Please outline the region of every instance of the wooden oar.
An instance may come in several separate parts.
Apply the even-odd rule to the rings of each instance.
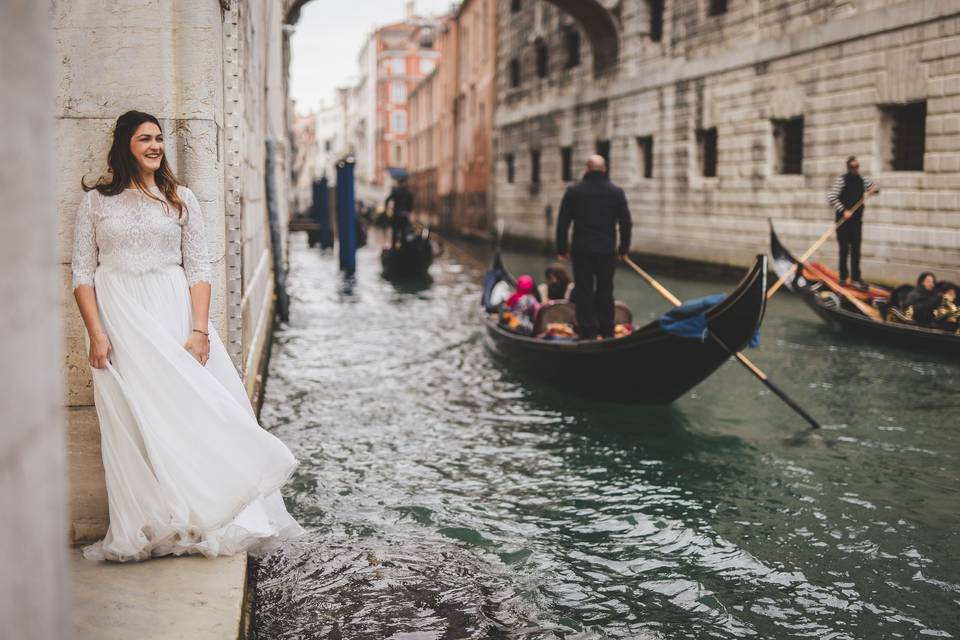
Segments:
[[[842,296],[846,299],[865,315],[872,320],[876,322],[883,322],[882,316],[878,310],[862,301],[850,293],[843,287],[828,277],[821,277],[820,281],[835,293]]]
[[[797,271],[799,265],[803,263],[819,249],[849,218],[841,217],[831,228],[827,229],[824,233],[797,261],[794,265],[769,288],[766,295],[768,300],[777,292],[786,281],[790,277]],[[867,193],[849,210],[854,212],[863,205],[869,193]]]
[[[771,380],[765,373],[740,352],[735,352],[720,340],[713,332],[708,329],[708,334],[723,350],[736,359],[776,395],[815,429],[821,428],[820,424]],[[679,306],[683,303],[638,265],[631,260],[628,256],[624,256],[624,261],[654,289],[674,306]]]

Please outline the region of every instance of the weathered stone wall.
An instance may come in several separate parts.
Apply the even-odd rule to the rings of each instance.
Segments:
[[[0,528],[0,547],[6,551],[0,576],[0,638],[26,638],[54,640],[69,637],[69,611],[67,557],[63,535],[66,519],[66,477],[64,447],[61,368],[62,356],[61,279],[57,256],[55,195],[49,183],[54,137],[48,114],[53,97],[53,44],[49,29],[48,4],[22,0],[0,3],[0,120],[4,138],[0,150],[0,196],[4,204],[4,232],[0,240],[0,295],[4,301],[0,316],[3,328],[0,347],[0,507],[4,523]]]
[[[72,541],[88,541],[104,535],[108,519],[97,423],[88,363],[85,332],[69,287],[74,215],[82,194],[79,186],[82,175],[92,180],[105,171],[105,159],[115,118],[128,109],[146,110],[160,118],[167,138],[166,154],[179,178],[196,193],[203,209],[215,277],[210,315],[253,397],[259,388],[259,374],[272,320],[273,270],[265,195],[266,139],[275,140],[275,175],[281,224],[287,220],[286,124],[282,29],[283,9],[279,0],[236,2],[205,0],[188,3],[160,3],[144,0],[105,3],[94,0],[55,0],[52,7],[58,68],[55,131],[57,136],[56,193],[60,218],[59,244],[63,315],[66,319],[66,381]]]
[[[651,42],[648,4],[642,0],[623,0],[618,9],[622,48],[616,72],[595,76],[585,36],[580,66],[565,70],[563,30],[572,20],[545,2],[525,2],[521,13],[510,13],[510,2],[499,2],[499,102],[497,120],[496,212],[513,234],[550,241],[552,220],[566,184],[561,180],[561,147],[572,146],[575,178],[597,141],[610,140],[611,178],[627,190],[635,222],[635,251],[742,266],[768,248],[767,218],[773,218],[786,244],[802,251],[833,221],[824,196],[850,153],[860,157],[864,173],[878,180],[883,194],[869,205],[864,232],[864,270],[867,277],[889,281],[911,280],[922,267],[956,279],[960,274],[960,7],[949,0],[848,2],[839,0],[816,3],[730,0],[727,14],[707,17],[704,2],[666,1],[662,41]],[[926,145],[923,172],[883,171],[879,105],[896,104],[927,100]],[[804,116],[802,175],[777,175],[771,119]],[[695,130],[718,128],[718,176],[703,178],[698,167]],[[549,45],[551,68],[547,78],[536,78],[530,33],[543,38]],[[654,136],[654,170],[651,179],[642,176],[638,136]],[[530,150],[541,151],[541,185],[531,185]],[[521,87],[509,87],[509,61],[519,58],[523,69]],[[515,155],[516,181],[507,184],[505,155]],[[832,244],[820,254],[830,263],[836,260]]]

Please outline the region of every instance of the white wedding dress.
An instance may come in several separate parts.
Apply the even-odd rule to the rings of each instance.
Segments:
[[[199,553],[210,556],[269,551],[282,539],[302,534],[302,529],[287,512],[278,490],[290,477],[297,463],[285,445],[259,426],[238,374],[214,328],[209,328],[210,358],[203,367],[183,348],[193,328],[189,286],[211,279],[202,212],[192,191],[182,186],[177,193],[187,206],[188,218],[181,226],[175,209],[133,188],[110,198],[94,190],[86,193],[77,215],[72,268],[73,286],[94,285],[101,321],[114,350],[107,369],[93,369],[95,401],[99,422],[111,522],[105,539],[83,550],[87,558],[126,561],[171,554]],[[151,192],[162,200],[161,192],[155,188]]]

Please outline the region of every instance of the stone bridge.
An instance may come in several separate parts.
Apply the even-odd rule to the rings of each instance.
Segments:
[[[579,23],[591,44],[593,55],[595,73],[600,74],[616,68],[619,55],[620,42],[618,22],[612,13],[598,0],[546,0],[571,16]],[[294,24],[298,21],[302,7],[312,0],[284,0],[285,20],[286,24]]]

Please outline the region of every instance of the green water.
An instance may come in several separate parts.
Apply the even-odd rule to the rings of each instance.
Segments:
[[[291,252],[292,321],[276,332],[263,423],[290,446],[302,464],[288,491],[288,505],[310,533],[258,563],[255,627],[258,638],[908,638],[960,636],[960,488],[957,460],[960,453],[960,363],[939,356],[892,349],[831,332],[797,298],[779,294],[769,306],[760,347],[749,356],[826,426],[813,436],[804,423],[733,362],[670,407],[630,407],[579,400],[502,369],[485,350],[475,311],[482,268],[460,251],[451,250],[432,267],[431,284],[394,285],[381,279],[375,249],[361,250],[357,280],[345,281],[337,274],[335,257],[306,249],[303,238],[294,236]],[[633,307],[638,324],[664,311],[668,305],[630,272],[618,272],[617,295]],[[681,298],[729,290],[733,283],[656,276]],[[514,273],[541,274],[547,257],[508,253],[506,263]]]

